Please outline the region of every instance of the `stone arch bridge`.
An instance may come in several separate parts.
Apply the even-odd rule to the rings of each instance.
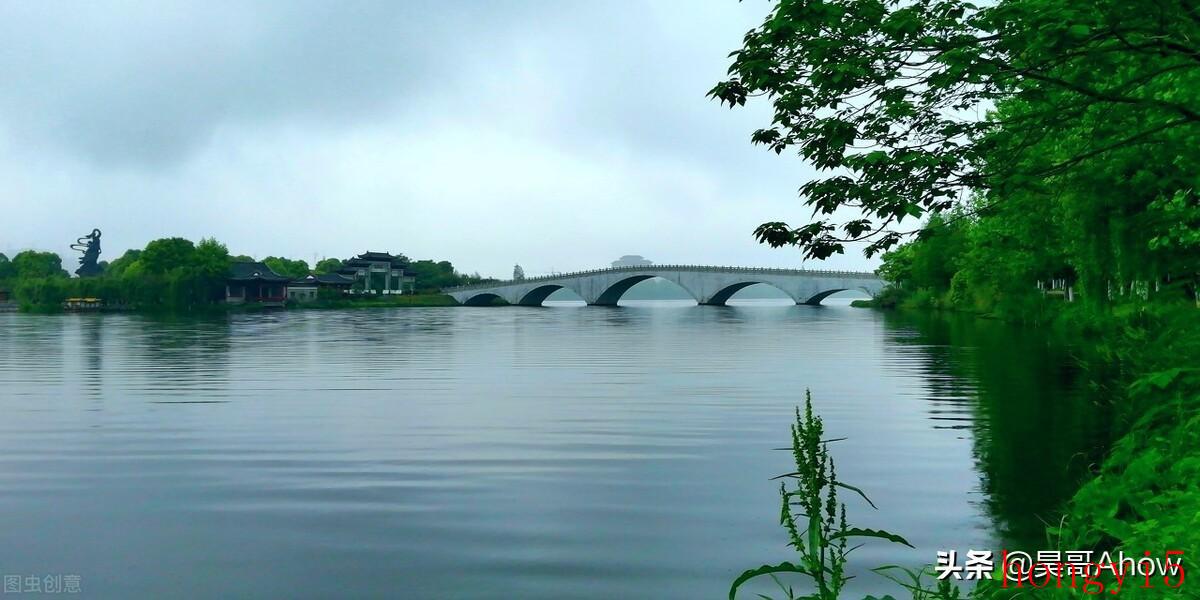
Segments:
[[[565,288],[574,291],[590,305],[615,306],[623,294],[637,283],[655,277],[674,282],[690,294],[702,305],[723,305],[738,291],[752,284],[766,284],[781,290],[799,304],[818,304],[826,297],[839,291],[858,290],[874,296],[885,284],[873,273],[860,272],[681,265],[654,265],[650,266],[620,267],[552,275],[513,281],[494,282],[444,289],[461,304],[472,306],[491,305],[497,298],[514,305],[538,306],[555,291]]]

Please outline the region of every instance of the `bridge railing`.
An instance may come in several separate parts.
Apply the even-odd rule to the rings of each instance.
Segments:
[[[734,273],[749,273],[779,275],[831,276],[862,279],[879,279],[874,272],[855,271],[743,267],[688,265],[649,265],[647,266],[622,266],[528,277],[522,280],[508,280],[474,284],[445,288],[442,292],[452,292],[501,287],[512,285],[576,278],[610,273],[660,271],[684,271]]]

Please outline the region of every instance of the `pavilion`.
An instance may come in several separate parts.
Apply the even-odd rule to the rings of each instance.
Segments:
[[[257,303],[268,305],[282,306],[286,298],[285,293],[289,278],[275,272],[263,262],[239,262],[231,263],[229,276],[226,281],[225,302],[230,303]]]

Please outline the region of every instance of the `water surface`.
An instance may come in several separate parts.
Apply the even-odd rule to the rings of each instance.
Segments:
[[[791,470],[785,446],[793,410],[810,387],[831,436],[851,438],[834,446],[841,478],[865,489],[880,510],[850,501],[852,522],[902,533],[918,550],[871,543],[856,554],[857,565],[931,562],[937,549],[993,548],[1027,541],[1070,488],[1071,457],[1090,443],[1068,360],[1035,334],[997,325],[902,318],[844,306],[747,305],[716,308],[663,302],[640,306],[536,309],[519,307],[276,312],[211,319],[168,319],[129,315],[0,316],[0,574],[78,574],[89,597],[721,598],[742,569],[790,559],[778,518],[777,474]],[[894,591],[881,578],[857,569],[861,590]]]

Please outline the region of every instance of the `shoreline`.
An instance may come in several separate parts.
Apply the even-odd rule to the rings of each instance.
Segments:
[[[1047,534],[1069,547],[1137,551],[1167,547],[1195,551],[1196,538],[1181,529],[1160,528],[1159,523],[1187,523],[1200,507],[1189,493],[1195,479],[1196,450],[1193,442],[1200,431],[1200,420],[1175,417],[1194,414],[1200,390],[1200,378],[1192,376],[1196,346],[1175,332],[1187,329],[1186,323],[1200,323],[1200,311],[1188,305],[1172,304],[1108,307],[1108,311],[1078,304],[1051,304],[1042,312],[1017,320],[986,312],[905,303],[907,294],[891,298],[856,301],[851,306],[901,313],[954,314],[986,320],[999,320],[1011,326],[1035,328],[1073,340],[1077,360],[1086,373],[1093,373],[1091,401],[1107,415],[1108,443],[1100,450],[1100,457],[1061,510],[1061,520],[1047,526]],[[1119,515],[1112,514],[1111,506],[1137,507]],[[1147,473],[1157,474],[1153,489],[1146,489]],[[1002,590],[989,590],[981,597],[990,598]]]
[[[53,315],[60,314],[153,314],[180,315],[211,315],[300,310],[331,310],[348,309],[452,307],[463,306],[447,294],[407,294],[394,296],[324,300],[317,300],[303,303],[287,302],[277,305],[249,304],[223,304],[200,305],[184,309],[175,309],[162,306],[104,306],[82,309],[75,309],[54,305],[18,305],[14,303],[1,313]]]

